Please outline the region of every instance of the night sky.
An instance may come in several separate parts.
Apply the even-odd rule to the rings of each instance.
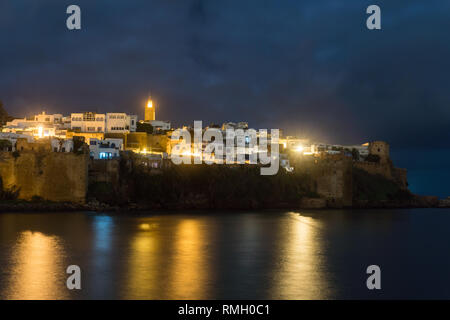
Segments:
[[[408,168],[411,191],[423,194],[450,196],[450,89],[450,1],[390,1],[210,0],[176,0],[138,1],[126,0],[15,1],[0,0],[0,98],[9,114],[19,117],[39,112],[64,113],[87,111],[111,112],[122,111],[143,117],[143,106],[150,91],[157,104],[157,119],[172,121],[173,125],[192,124],[194,120],[203,120],[205,124],[229,121],[248,121],[253,128],[283,128],[285,134],[298,135],[329,143],[357,144],[372,140],[387,140],[391,145],[391,153],[396,166]],[[82,30],[70,32],[66,27],[66,7],[72,4],[80,5],[82,13]],[[382,30],[371,31],[366,28],[366,8],[372,4],[380,5],[382,14]]]

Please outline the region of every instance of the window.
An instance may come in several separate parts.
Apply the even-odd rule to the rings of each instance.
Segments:
[[[83,115],[83,120],[86,121],[95,121],[95,113],[89,112],[85,113]]]
[[[95,127],[88,127],[87,130],[88,131],[92,132],[95,131]]]
[[[112,155],[111,152],[100,152],[99,157],[101,159],[112,159]]]
[[[102,127],[98,127],[97,130],[98,132],[102,132],[102,130],[103,132]]]
[[[94,145],[92,146],[97,145],[97,141],[93,140],[91,140],[90,143],[90,145]]]

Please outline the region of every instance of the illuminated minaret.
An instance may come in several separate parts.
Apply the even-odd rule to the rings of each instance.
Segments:
[[[150,98],[147,102],[145,109],[145,121],[151,121],[155,120],[155,106],[151,98]]]

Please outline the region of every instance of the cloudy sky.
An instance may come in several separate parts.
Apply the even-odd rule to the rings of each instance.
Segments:
[[[411,190],[425,194],[450,195],[450,166],[450,92],[449,88],[450,64],[450,3],[442,0],[375,1],[293,0],[141,0],[41,0],[1,0],[0,5],[0,98],[11,115],[21,117],[41,111],[65,113],[80,111],[123,111],[143,116],[143,106],[150,91],[158,104],[157,118],[171,121],[175,124],[192,124],[194,120],[203,120],[205,124],[229,121],[248,121],[254,128],[283,128],[286,133],[308,137],[324,142],[350,144],[374,140],[387,140],[391,145],[394,160],[398,166],[408,167]],[[71,4],[80,5],[82,13],[82,30],[70,32],[66,27],[66,7]],[[382,13],[382,30],[371,31],[366,28],[366,8],[372,4],[380,5]]]

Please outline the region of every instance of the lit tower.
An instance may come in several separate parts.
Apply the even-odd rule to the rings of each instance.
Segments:
[[[151,121],[155,120],[155,106],[151,98],[149,99],[148,100],[145,109],[145,121]]]

